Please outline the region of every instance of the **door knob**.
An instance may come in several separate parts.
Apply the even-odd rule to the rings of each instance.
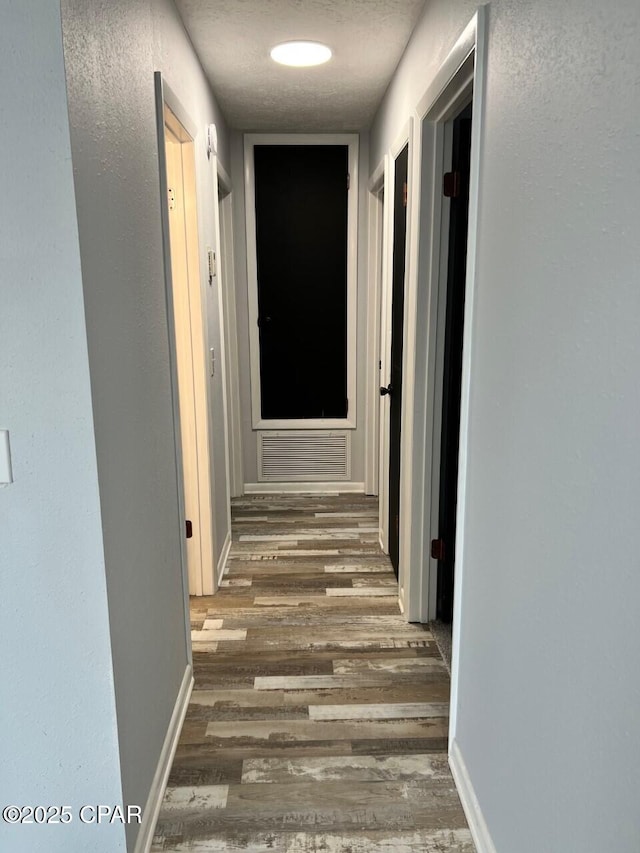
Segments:
[[[383,396],[392,395],[393,389],[392,385],[390,383],[388,386],[384,387],[384,386],[380,387],[380,395]]]

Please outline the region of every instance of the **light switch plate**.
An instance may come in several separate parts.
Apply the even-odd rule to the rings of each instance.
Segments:
[[[0,430],[0,484],[8,484],[13,482],[9,434],[9,430]]]

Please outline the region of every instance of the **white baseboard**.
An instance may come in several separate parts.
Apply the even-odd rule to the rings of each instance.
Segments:
[[[144,808],[142,822],[135,845],[134,853],[146,853],[150,850],[156,825],[170,772],[194,682],[192,666],[188,664],[186,668],[169,724],[167,732],[146,804]]]
[[[266,482],[259,483],[244,483],[244,494],[276,494],[280,493],[299,494],[311,493],[318,494],[353,493],[364,493],[364,482],[288,482],[284,483]]]
[[[478,853],[496,853],[496,849],[492,839],[477,798],[465,763],[457,741],[453,738],[449,754],[449,763],[463,808]]]
[[[219,587],[226,570],[228,558],[230,552],[232,541],[231,534],[228,530],[225,540],[217,568],[217,582]]]

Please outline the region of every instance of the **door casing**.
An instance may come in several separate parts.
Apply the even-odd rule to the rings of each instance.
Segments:
[[[386,155],[371,177],[369,183],[368,208],[368,276],[369,286],[367,290],[367,330],[365,387],[365,493],[369,495],[379,495],[380,460],[379,456],[380,440],[380,400],[379,389],[381,381],[381,303],[383,270],[385,266],[385,229],[384,206]]]
[[[390,381],[392,336],[391,331],[393,284],[393,255],[394,233],[393,201],[395,193],[395,160],[407,144],[409,148],[408,180],[409,192],[407,211],[407,234],[405,254],[405,295],[408,279],[411,247],[410,242],[410,225],[412,217],[413,157],[412,153],[414,129],[414,122],[411,116],[394,142],[384,160],[384,177],[382,291],[380,313],[380,385],[388,385]],[[379,516],[380,544],[384,553],[389,553],[389,469],[390,437],[389,406],[385,398],[379,396],[380,416]],[[402,526],[400,532],[399,593],[400,605],[404,612],[404,595],[402,565]],[[403,327],[406,335],[407,323],[407,302],[405,298]],[[403,376],[406,376],[407,354],[403,345]],[[402,520],[403,495],[401,486],[400,501],[400,515]],[[402,421],[404,425],[404,398],[403,394]],[[402,465],[402,454],[401,450],[401,480],[404,475]]]
[[[207,334],[203,309],[204,300],[199,255],[194,138],[197,134],[195,126],[158,71],[155,75],[156,114],[159,158],[165,277],[172,387],[172,399],[176,440],[176,468],[179,487],[178,508],[182,553],[186,624],[189,628],[189,595],[212,594],[217,588],[214,566],[215,536],[212,513],[213,481],[211,466],[211,441],[209,425],[209,399]],[[167,120],[170,129],[185,149],[185,172],[184,185],[189,198],[184,201],[188,207],[186,233],[191,329],[192,333],[191,350],[194,379],[195,434],[189,438],[197,443],[197,484],[185,484],[185,464],[182,433],[178,362],[178,347],[186,345],[176,324],[176,297],[172,269],[171,246],[171,228],[169,214],[167,168]],[[197,518],[191,519],[200,529],[199,559],[189,563],[185,532],[185,486],[198,494]]]
[[[233,195],[231,181],[216,157],[213,166],[214,172],[217,177],[217,190],[215,196],[218,200],[217,220],[218,247],[216,254],[220,279],[220,292],[223,305],[222,312],[224,331],[226,398],[227,403],[229,490],[230,497],[240,497],[243,493],[242,425],[240,404],[236,288],[233,228]]]
[[[442,339],[442,282],[446,272],[448,239],[442,181],[446,167],[445,126],[472,95],[473,109],[463,347],[457,503],[456,558],[456,587],[454,594],[451,711],[449,731],[450,750],[455,740],[461,623],[463,618],[464,562],[467,459],[476,267],[480,170],[486,77],[487,7],[480,7],[459,37],[415,109],[413,173],[410,178],[409,247],[405,310],[405,380],[403,404],[401,511],[400,578],[404,588],[405,614],[408,621],[425,622],[434,617],[438,564],[429,557],[433,515],[437,518],[437,491],[434,498],[434,482],[438,484],[439,462],[439,412],[441,405],[438,388],[438,327]]]
[[[232,252],[228,257],[222,242],[222,228],[220,207],[218,202],[221,184],[228,188],[227,193],[231,193],[231,182],[219,161],[217,154],[210,153],[213,188],[213,237],[216,267],[214,276],[209,278],[209,290],[215,286],[215,293],[211,296],[216,300],[219,328],[219,352],[216,354],[207,349],[207,365],[209,375],[218,373],[221,382],[223,411],[221,419],[224,433],[224,473],[227,499],[226,506],[226,531],[215,572],[216,590],[224,574],[231,545],[231,437],[232,425],[230,421],[230,384],[233,388],[233,378],[229,372],[228,346],[229,346],[228,312],[232,311],[235,317],[235,285],[230,273],[233,268]],[[239,432],[233,436],[236,444],[241,440]],[[210,422],[213,423],[214,411],[210,408]],[[212,367],[212,357],[215,363]]]

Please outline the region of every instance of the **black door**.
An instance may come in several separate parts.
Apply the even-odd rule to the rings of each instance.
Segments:
[[[286,146],[257,145],[254,149],[257,265],[262,419],[345,418],[348,410],[347,391],[347,227],[348,147],[320,145]]]
[[[402,382],[403,333],[406,234],[408,179],[408,144],[395,160],[393,271],[392,293],[390,386],[385,389],[381,389],[381,393],[387,392],[390,400],[390,450],[389,473],[389,552],[396,576],[398,575],[399,553],[400,489],[400,448],[401,426]]]
[[[445,176],[445,194],[450,196],[450,212],[443,386],[439,504],[439,538],[434,555],[439,557],[437,595],[437,617],[446,622],[452,621],[455,557],[456,519],[462,361],[468,221],[471,132],[472,112],[470,104],[455,118],[453,128],[452,172]]]

